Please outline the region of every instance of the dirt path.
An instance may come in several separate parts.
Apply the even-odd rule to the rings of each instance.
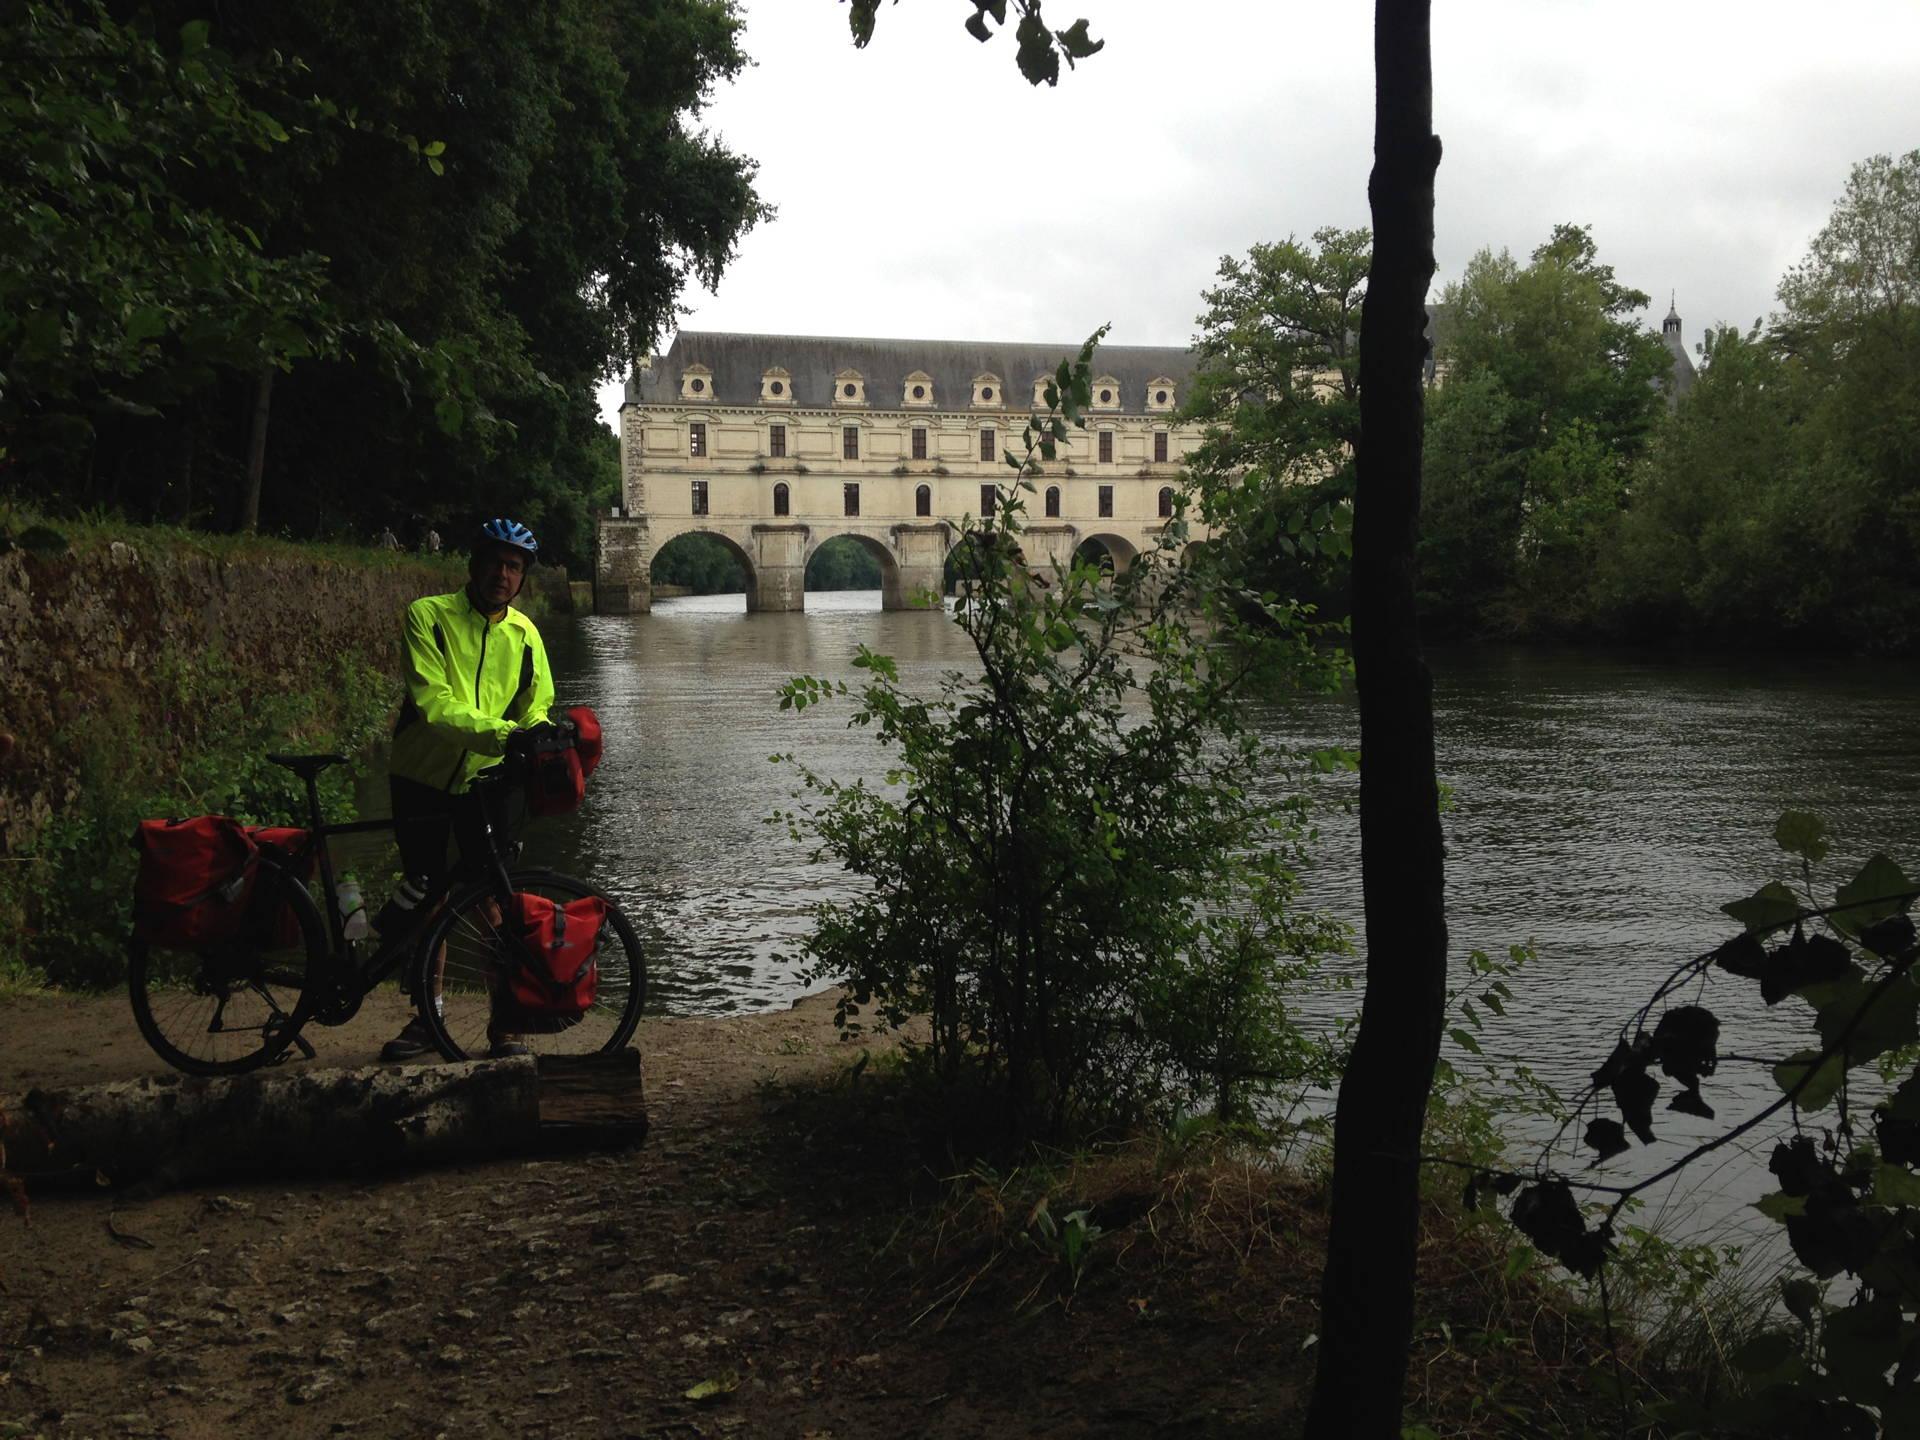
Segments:
[[[817,997],[788,1012],[739,1019],[651,1021],[641,1029],[655,1138],[639,1153],[534,1163],[512,1162],[382,1180],[192,1191],[143,1199],[112,1195],[42,1196],[29,1225],[0,1215],[0,1435],[511,1435],[896,1434],[918,1432],[917,1401],[888,1396],[883,1372],[823,1270],[859,1269],[858,1258],[825,1251],[820,1230],[764,1187],[753,1162],[768,1140],[753,1089],[763,1080],[800,1078],[836,1061],[831,999]],[[0,1007],[0,1093],[154,1072],[120,999],[45,998]],[[396,996],[340,1031],[318,1033],[321,1065],[368,1064],[402,1018]],[[688,1401],[684,1392],[706,1380],[726,1390],[714,1401]]]
[[[1247,1163],[1092,1157],[1040,1182],[1057,1218],[1086,1206],[1101,1232],[1078,1269],[1042,1242],[1032,1174],[946,1176],[952,1161],[916,1161],[905,1130],[868,1084],[861,1100],[782,1084],[848,1072],[826,995],[784,1012],[740,1018],[648,1021],[640,1031],[653,1135],[636,1153],[455,1168],[390,1179],[240,1186],[164,1194],[46,1193],[27,1225],[0,1207],[0,1436],[201,1437],[773,1436],[805,1440],[877,1440],[881,1437],[1270,1437],[1296,1433],[1311,1375],[1323,1214],[1310,1186]],[[1529,1296],[1521,1324],[1486,1254],[1439,1225],[1423,1251],[1423,1312],[1408,1413],[1447,1437],[1579,1432],[1561,1408],[1591,1381],[1593,1354]],[[121,997],[0,1001],[0,1094],[153,1073]],[[389,996],[347,1028],[314,1034],[321,1065],[369,1064],[404,1014]]]

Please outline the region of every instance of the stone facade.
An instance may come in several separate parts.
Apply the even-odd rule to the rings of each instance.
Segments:
[[[744,563],[749,611],[802,610],[806,564],[822,543],[850,535],[880,559],[885,608],[915,608],[932,603],[963,517],[982,514],[984,490],[1013,476],[1004,456],[1024,454],[1021,434],[1056,366],[1078,347],[682,332],[666,355],[654,357],[628,383],[622,411],[623,514],[601,521],[596,570],[597,607],[605,613],[648,610],[652,556],[677,536],[697,531],[721,538]],[[1028,563],[1040,569],[1096,539],[1123,568],[1164,526],[1184,455],[1200,440],[1198,428],[1173,423],[1194,369],[1191,353],[1178,347],[1107,347],[1098,352],[1089,421],[1036,477],[1023,547]]]

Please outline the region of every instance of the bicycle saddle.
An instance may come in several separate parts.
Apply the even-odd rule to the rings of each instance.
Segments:
[[[316,776],[323,770],[333,765],[346,763],[347,757],[338,754],[298,755],[269,753],[267,759],[272,763],[288,768],[297,776],[304,779]]]

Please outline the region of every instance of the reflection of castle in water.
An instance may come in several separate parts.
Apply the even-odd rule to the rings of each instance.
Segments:
[[[713,534],[735,552],[746,572],[749,610],[801,610],[806,563],[825,541],[849,535],[880,560],[884,608],[913,608],[940,589],[961,516],[992,514],[995,490],[1013,476],[1006,454],[1025,455],[1022,433],[1059,366],[1078,346],[680,332],[666,356],[654,357],[629,381],[622,410],[623,514],[602,521],[596,579],[598,609],[617,612],[650,608],[649,566],[661,547],[683,533]],[[1098,353],[1087,422],[1037,475],[1022,542],[1028,563],[1067,562],[1079,546],[1095,540],[1119,568],[1155,542],[1172,512],[1181,459],[1199,440],[1199,427],[1175,425],[1173,416],[1193,373],[1193,355],[1180,347],[1105,346]]]

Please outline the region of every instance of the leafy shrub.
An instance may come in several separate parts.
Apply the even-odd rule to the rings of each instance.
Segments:
[[[1289,1023],[1285,990],[1346,941],[1342,926],[1297,907],[1305,798],[1274,808],[1254,796],[1251,778],[1306,759],[1277,752],[1245,727],[1240,696],[1246,677],[1276,663],[1304,686],[1336,683],[1340,658],[1316,648],[1325,630],[1298,606],[1255,602],[1255,629],[1200,588],[1197,570],[1173,562],[1187,535],[1181,518],[1118,578],[1084,563],[1031,575],[1018,552],[1033,461],[1050,457],[1088,400],[1093,340],[1050,386],[1049,415],[1026,429],[1026,453],[990,520],[962,522],[960,623],[976,648],[979,674],[947,673],[930,699],[908,691],[891,659],[862,648],[854,724],[873,727],[891,756],[886,788],[831,780],[796,762],[809,806],[780,818],[873,885],[859,900],[822,905],[804,949],[812,977],[849,983],[840,1021],[850,1031],[932,1017],[922,1056],[957,1118],[986,1100],[1003,1135],[1047,1133],[1203,1100],[1230,1116],[1245,1113],[1259,1093],[1328,1072],[1330,1055]],[[798,710],[851,693],[847,684],[799,676],[782,688],[781,708]]]

